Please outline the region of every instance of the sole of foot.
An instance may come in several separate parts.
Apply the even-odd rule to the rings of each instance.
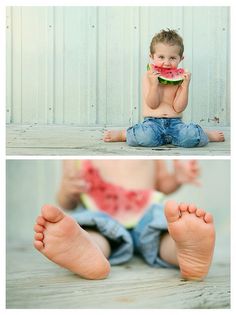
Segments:
[[[45,205],[41,211],[41,215],[36,219],[36,223],[34,227],[35,234],[34,239],[34,247],[46,257],[58,265],[69,270],[74,273],[86,279],[103,279],[107,277],[110,271],[110,264],[100,249],[87,232],[79,226],[79,224],[72,218],[56,207],[49,205]]]
[[[215,232],[212,215],[204,210],[199,208],[192,204],[184,204],[186,203],[178,204],[173,201],[168,201],[165,206],[165,213],[168,224],[168,230],[170,235],[173,239],[175,241],[177,253],[177,257],[181,274],[184,279],[191,280],[202,280],[208,273],[211,263],[213,255],[215,240]]]

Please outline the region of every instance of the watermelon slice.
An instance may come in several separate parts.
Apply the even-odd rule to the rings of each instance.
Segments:
[[[80,162],[78,167],[82,169],[82,175],[85,181],[88,182],[90,187],[88,193],[82,193],[80,198],[84,206],[88,209],[94,211],[101,211],[110,215],[127,228],[132,228],[141,218],[150,205],[154,203],[160,203],[163,197],[162,193],[153,190],[145,189],[147,190],[125,189],[123,187],[104,181],[101,177],[97,169],[92,164],[90,161],[84,161],[82,167]]]
[[[170,85],[178,85],[182,83],[184,79],[183,75],[184,73],[184,69],[182,68],[167,68],[159,67],[155,65],[152,64],[153,69],[159,72],[160,74],[158,78],[158,79],[161,84]],[[150,64],[147,65],[147,70],[150,70]]]

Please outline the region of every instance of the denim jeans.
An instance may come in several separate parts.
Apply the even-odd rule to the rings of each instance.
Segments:
[[[153,204],[144,215],[138,223],[133,229],[127,229],[122,225],[107,214],[103,212],[96,212],[81,208],[76,208],[71,215],[84,229],[89,228],[94,228],[98,231],[112,243],[111,247],[112,251],[109,260],[111,265],[115,265],[127,262],[132,258],[134,253],[141,255],[148,264],[154,267],[174,267],[163,260],[159,257],[160,238],[162,233],[167,232],[167,222],[164,214],[163,205],[157,204]]]
[[[201,127],[197,124],[193,123],[184,123],[181,118],[162,118],[146,117],[142,123],[139,123],[127,129],[127,144],[130,146],[136,146],[155,147],[167,144],[172,144],[176,146],[189,148],[194,147],[201,146],[205,146],[209,142],[208,137]]]

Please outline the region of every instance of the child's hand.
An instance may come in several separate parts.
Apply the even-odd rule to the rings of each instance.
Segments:
[[[189,85],[191,78],[191,73],[186,69],[183,75],[184,79],[183,84],[182,82],[182,86],[185,85]]]
[[[88,191],[89,187],[89,185],[83,178],[80,171],[77,171],[73,173],[64,174],[62,181],[62,188],[66,197],[70,200],[79,200],[80,196],[80,194]]]
[[[150,69],[150,70],[147,71],[147,75],[149,80],[150,85],[155,86],[159,85],[159,83],[158,76],[161,74],[154,69],[152,64],[149,65]]]
[[[175,174],[178,184],[182,184],[189,183],[199,186],[201,185],[200,181],[196,178],[198,178],[200,173],[200,169],[197,161],[195,160],[186,161],[174,160],[173,162],[174,166]]]

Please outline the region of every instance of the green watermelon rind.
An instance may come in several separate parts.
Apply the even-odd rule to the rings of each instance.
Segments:
[[[168,85],[166,84],[171,85],[177,85],[181,84],[184,80],[182,79],[167,79],[161,76],[159,76],[158,79],[161,84]]]

